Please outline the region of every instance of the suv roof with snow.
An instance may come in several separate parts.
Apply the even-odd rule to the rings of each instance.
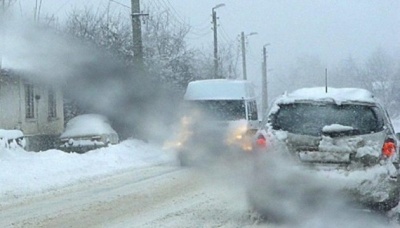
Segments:
[[[296,90],[290,93],[285,93],[281,96],[276,99],[275,104],[284,103],[291,103],[297,101],[307,100],[322,101],[330,101],[334,102],[338,104],[345,102],[356,102],[377,103],[378,101],[370,91],[364,89],[358,88],[337,88],[327,87],[329,88],[321,87],[313,87],[311,88],[304,88]]]

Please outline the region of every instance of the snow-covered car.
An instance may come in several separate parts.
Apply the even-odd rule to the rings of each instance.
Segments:
[[[23,132],[20,130],[12,130],[0,129],[0,142],[2,147],[7,148],[17,148],[15,147],[25,148],[26,146],[26,141]]]
[[[68,121],[64,132],[61,134],[60,139],[61,142],[60,149],[65,151],[72,152],[77,152],[82,153],[94,149],[107,146],[111,144],[116,144],[120,141],[117,133],[111,126],[108,120],[105,116],[97,114],[83,114],[75,117]]]
[[[322,185],[327,192],[322,194],[330,194],[327,185],[336,187],[343,199],[358,207],[386,212],[398,205],[400,197],[399,172],[399,158],[398,141],[389,117],[386,111],[376,98],[367,90],[355,88],[332,88],[319,87],[315,88],[303,88],[277,98],[272,105],[254,139],[254,180],[248,190],[248,197],[250,205],[253,209],[268,218],[274,217],[292,217],[279,214],[279,207],[286,205],[283,198],[290,196],[295,196],[293,200],[298,201],[306,192],[313,194],[319,191],[310,190],[310,180],[298,172],[300,170],[329,182]],[[281,173],[287,171],[288,166],[300,168],[288,177]],[[270,162],[276,154],[283,163],[274,163]],[[290,179],[290,184],[279,185],[279,180]],[[292,212],[294,207],[282,209],[282,214]],[[264,197],[267,193],[280,192],[272,197]],[[319,199],[317,194],[308,198]],[[302,209],[298,207],[297,213],[301,213]]]

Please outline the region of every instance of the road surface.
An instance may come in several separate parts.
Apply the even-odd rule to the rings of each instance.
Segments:
[[[132,169],[97,180],[73,185],[62,189],[58,189],[47,193],[21,199],[2,201],[0,207],[0,227],[245,227],[264,226],[267,224],[258,224],[257,219],[252,219],[247,207],[243,187],[233,179],[222,177],[209,177],[213,172],[206,172],[193,168],[184,168],[173,165],[163,165],[153,167]]]

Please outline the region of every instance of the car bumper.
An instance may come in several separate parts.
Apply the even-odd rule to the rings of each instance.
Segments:
[[[258,167],[253,173],[253,177],[248,189],[248,194],[257,208],[266,208],[270,207],[272,198],[272,205],[280,205],[286,202],[297,201],[303,197],[314,198],[313,193],[318,192],[316,198],[322,198],[323,200],[332,201],[338,200],[344,202],[366,206],[373,209],[378,208],[379,210],[386,211],[397,205],[400,197],[399,186],[399,175],[397,170],[393,164],[379,164],[374,166],[350,171],[341,168],[313,167],[274,167]]]
[[[314,174],[321,178],[334,183],[337,188],[343,190],[348,193],[352,199],[363,204],[370,205],[378,203],[384,203],[388,201],[397,200],[398,202],[400,191],[399,193],[400,179],[398,171],[392,164],[379,165],[379,164],[371,167],[353,170],[350,171],[342,169],[328,170],[321,169],[313,170],[308,169],[307,172]]]
[[[63,146],[59,147],[59,149],[66,152],[70,152],[83,153],[87,152],[91,150],[94,150],[99,148],[106,147],[105,145],[87,145],[85,146]]]

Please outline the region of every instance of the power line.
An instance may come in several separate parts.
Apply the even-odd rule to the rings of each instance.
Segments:
[[[167,12],[168,12],[172,19],[171,23],[175,23],[174,24],[175,27],[179,27],[183,25],[185,26],[189,26],[190,29],[188,34],[193,35],[195,37],[190,39],[197,39],[205,36],[209,34],[210,34],[211,27],[209,23],[209,19],[203,21],[197,25],[190,25],[190,23],[184,19],[183,18],[183,17],[168,0],[158,0],[156,1],[152,0],[150,1],[146,1],[155,9],[163,9]]]
[[[208,27],[210,27],[209,23],[210,25],[210,19],[208,16],[208,18],[203,20],[197,24],[191,26],[195,27],[199,27],[205,25],[206,23]]]
[[[190,25],[191,29],[194,30],[198,33],[203,33],[210,30],[212,26],[209,24],[205,25],[202,26],[202,27]]]
[[[179,12],[178,14],[178,12],[169,1],[170,0],[166,0],[167,3],[164,5],[168,6],[169,4],[170,7],[175,13],[178,17],[178,18],[182,19],[183,22],[185,22],[184,18],[183,20],[180,14]],[[161,1],[165,3],[165,0],[161,0]]]
[[[65,0],[64,3],[52,14],[54,15],[58,14],[60,10],[64,8],[67,4],[69,1],[70,0]]]
[[[175,21],[182,25],[186,25],[187,23],[183,20],[178,17],[180,16],[176,16],[166,4],[163,0],[157,0],[153,2],[155,3],[156,5],[157,3],[160,8],[164,8],[167,12],[168,11]],[[164,3],[161,3],[162,2]]]
[[[221,31],[221,35],[224,40],[229,44],[235,43],[234,42],[234,40],[230,38],[230,37],[227,33],[223,26],[220,25]]]
[[[109,0],[109,1],[117,4],[124,7],[131,9],[131,7],[127,5],[114,0]]]
[[[209,35],[213,32],[210,30],[209,32],[202,34],[194,34],[189,32],[188,35],[189,36],[195,35],[195,37],[185,37],[192,40],[194,40],[199,39]]]

